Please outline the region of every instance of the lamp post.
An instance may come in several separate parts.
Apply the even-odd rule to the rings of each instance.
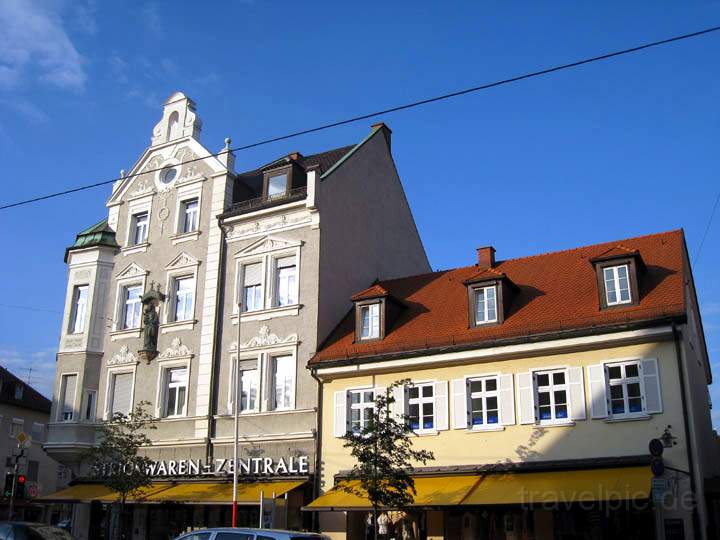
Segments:
[[[239,431],[240,392],[241,388],[240,373],[241,323],[242,299],[239,293],[238,303],[237,330],[237,345],[236,360],[234,368],[234,377],[235,377],[233,406],[234,420],[234,437],[233,472],[233,487],[232,510],[232,528],[237,527],[237,509],[238,503],[237,499],[238,487],[238,453]]]

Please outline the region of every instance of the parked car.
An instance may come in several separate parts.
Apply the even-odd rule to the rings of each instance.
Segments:
[[[0,522],[0,540],[73,540],[73,538],[67,531],[57,527],[41,523],[21,522]]]
[[[330,540],[327,536],[315,533],[269,529],[243,528],[214,528],[188,533],[180,536],[175,540]]]

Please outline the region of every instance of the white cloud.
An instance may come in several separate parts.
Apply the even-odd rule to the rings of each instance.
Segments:
[[[83,90],[87,78],[83,66],[83,58],[72,43],[65,29],[60,14],[52,8],[58,5],[34,0],[1,0],[0,6],[0,85],[5,88],[13,88],[26,78],[34,78],[64,89]]]
[[[25,353],[9,348],[11,349],[0,349],[0,364],[20,379],[31,384],[29,385],[51,400],[55,376],[55,349],[51,348]]]
[[[156,37],[161,37],[164,33],[162,23],[162,19],[158,11],[158,6],[154,3],[147,3],[140,11],[140,20],[149,31]]]

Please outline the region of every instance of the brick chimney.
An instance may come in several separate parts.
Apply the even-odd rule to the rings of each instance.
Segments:
[[[303,157],[301,153],[298,151],[294,151],[289,154],[288,157],[291,161],[299,161]]]
[[[478,266],[482,268],[490,268],[494,267],[495,263],[495,251],[494,247],[490,246],[485,246],[477,249]]]

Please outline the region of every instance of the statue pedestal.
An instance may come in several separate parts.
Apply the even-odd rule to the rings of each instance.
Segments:
[[[138,351],[138,355],[140,359],[145,361],[148,365],[155,358],[158,356],[159,352],[160,351],[143,349]]]

